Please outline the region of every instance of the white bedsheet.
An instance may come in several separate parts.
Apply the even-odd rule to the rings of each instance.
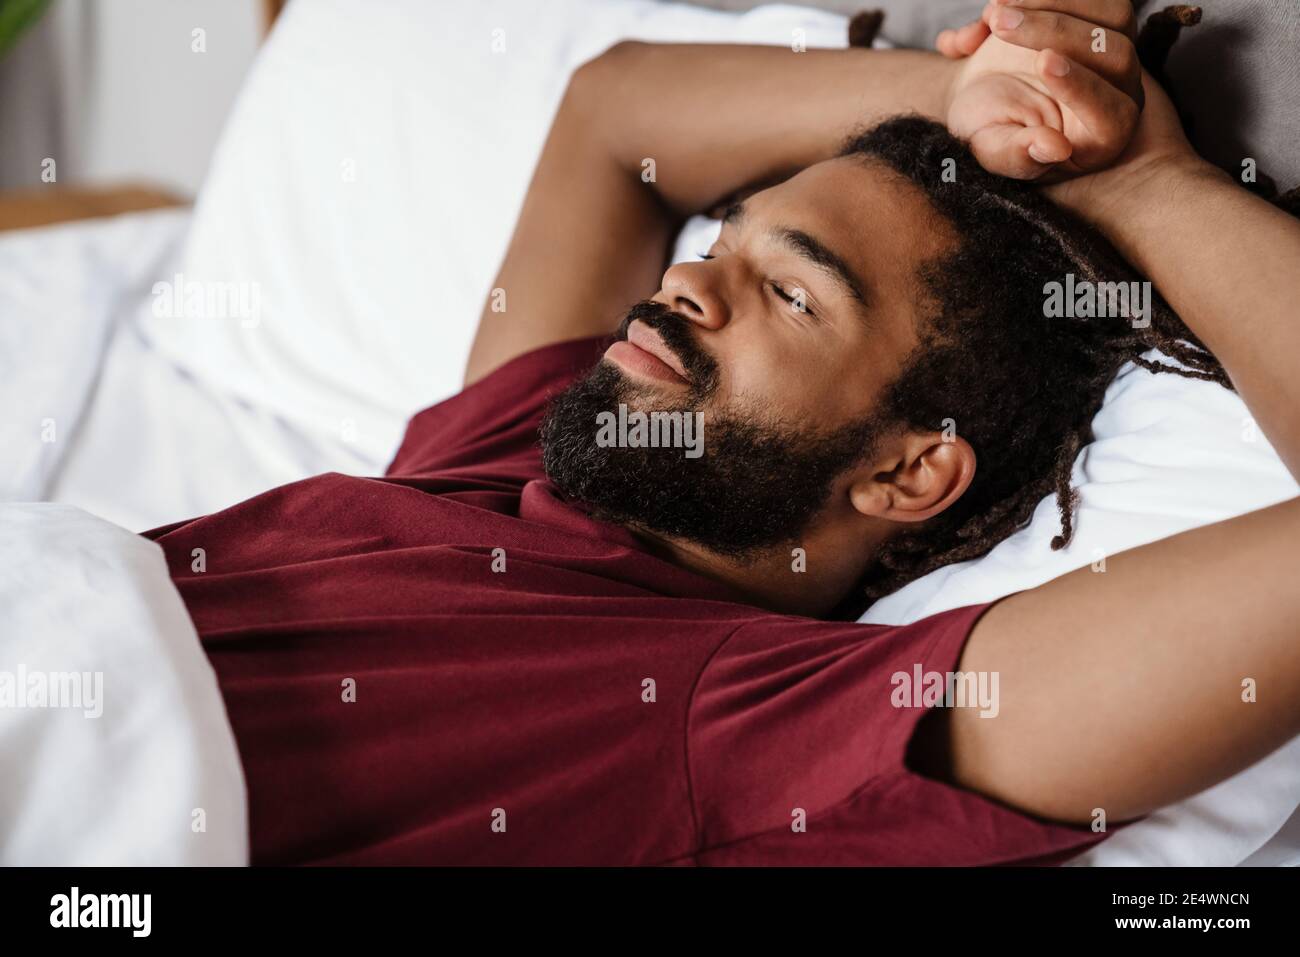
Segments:
[[[116,324],[124,313],[142,302],[162,262],[173,256],[189,220],[188,212],[162,212],[0,233],[0,436],[0,499],[33,500],[45,497],[65,452],[71,447]]]
[[[270,412],[231,396],[157,351],[139,331],[153,317],[154,283],[174,280],[191,215],[188,209],[154,211],[0,234],[0,449],[0,501],[47,500],[75,505],[132,530],[140,531],[211,512],[281,484],[330,470],[373,474],[387,463],[383,453],[368,459],[345,432],[305,434]]]

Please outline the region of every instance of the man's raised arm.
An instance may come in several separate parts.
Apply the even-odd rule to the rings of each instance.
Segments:
[[[501,270],[483,313],[465,377],[468,384],[517,355],[555,341],[607,333],[629,305],[657,291],[673,234],[685,217],[707,209],[740,188],[778,178],[834,155],[849,131],[889,115],[912,112],[941,120],[971,139],[976,156],[987,169],[1022,178],[1038,176],[1054,161],[1071,160],[1071,172],[1105,166],[1124,148],[1136,123],[1136,61],[1131,44],[1132,10],[1127,0],[1098,0],[1086,17],[1064,17],[1065,33],[1027,36],[1022,46],[987,40],[968,60],[956,61],[922,51],[849,49],[802,51],[774,46],[621,43],[579,69],[570,82],[540,157]],[[1089,31],[1099,26],[1108,32],[1108,54],[1090,53]],[[1048,73],[1073,60],[1064,77]]]
[[[734,45],[667,45],[624,42],[576,70],[555,117],[494,288],[504,291],[505,310],[499,312],[500,295],[485,306],[466,372],[467,385],[517,355],[552,342],[610,332],[630,304],[657,291],[672,237],[686,216],[703,211],[737,188],[791,172],[832,155],[847,132],[865,119],[909,110],[939,118],[955,65],[936,54],[916,51],[817,50],[795,53],[790,48]]]
[[[1111,557],[1103,575],[1086,568],[1007,599],[990,610],[973,631],[960,666],[963,670],[1000,672],[1002,709],[996,721],[954,711],[936,715],[934,729],[949,763],[946,777],[1044,817],[1083,822],[1100,806],[1113,821],[1133,817],[1201,790],[1253,763],[1300,732],[1300,591],[1295,582],[1300,559],[1300,498]],[[1217,356],[1294,476],[1300,469],[1300,222],[1240,188],[1191,154],[1166,96],[1148,82],[1146,111],[1129,155],[1112,171],[1051,188],[1056,198],[1093,222],[1154,282],[1188,325]]]

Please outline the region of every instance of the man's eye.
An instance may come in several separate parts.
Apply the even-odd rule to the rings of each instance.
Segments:
[[[778,282],[771,282],[770,286],[778,297],[792,306],[794,310],[814,318],[815,315],[806,303],[806,296],[802,288],[796,287],[792,293],[787,292]]]

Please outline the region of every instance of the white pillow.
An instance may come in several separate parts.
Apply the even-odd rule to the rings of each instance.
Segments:
[[[839,16],[792,6],[770,6],[739,15],[647,0],[557,0],[543,4],[493,0],[447,8],[419,0],[316,0],[288,5],[239,99],[200,197],[183,269],[186,279],[258,284],[261,320],[253,327],[234,319],[148,319],[144,328],[158,346],[197,375],[325,438],[343,433],[378,467],[392,454],[409,414],[457,390],[477,318],[507,243],[540,147],[570,71],[620,38],[788,44],[799,29],[810,46],[843,46],[846,22]],[[1055,504],[1044,501],[1030,526],[980,560],[935,572],[876,605],[863,620],[899,622],[1027,588],[1122,549],[1295,495],[1296,488],[1235,397],[1216,386],[1130,368],[1114,382],[1075,472],[1082,494],[1075,544],[1054,554]],[[1226,784],[1162,814],[1163,830],[1147,821],[1103,843],[1087,860],[1237,864],[1274,834],[1300,799],[1300,771],[1284,750],[1239,776],[1260,800],[1250,806],[1223,800]],[[697,219],[681,238],[681,257],[706,247],[716,224]],[[1198,819],[1228,841],[1206,841]]]
[[[876,603],[861,620],[895,624],[913,621],[947,609],[987,601],[1046,582],[1076,568],[1094,564],[1099,570],[1105,557],[1183,531],[1271,505],[1297,495],[1297,486],[1237,395],[1217,385],[1168,373],[1157,374],[1129,363],[1107,389],[1103,407],[1093,421],[1095,440],[1083,449],[1075,463],[1073,481],[1081,496],[1074,537],[1069,547],[1053,553],[1048,543],[1060,530],[1055,497],[1041,501],[1029,526],[1006,540],[981,559],[944,567]],[[1155,351],[1146,357],[1171,363]]]
[[[623,38],[790,44],[798,28],[810,46],[845,45],[845,18],[804,8],[775,5],[740,15],[648,0],[490,0],[454,6],[420,0],[316,0],[289,4],[242,89],[199,196],[182,270],[184,282],[239,282],[260,315],[226,309],[229,318],[144,318],[142,325],[154,344],[197,375],[320,436],[348,435],[349,445],[380,467],[392,455],[410,414],[458,391],[477,319],[502,258],[540,149],[569,75],[576,66]]]

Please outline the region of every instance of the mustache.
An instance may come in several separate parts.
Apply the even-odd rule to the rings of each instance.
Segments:
[[[626,341],[630,323],[639,320],[658,334],[666,346],[681,362],[692,390],[700,396],[708,396],[718,385],[719,371],[717,361],[698,344],[691,321],[663,304],[652,300],[644,300],[632,306],[621,322],[616,335],[617,340]]]

